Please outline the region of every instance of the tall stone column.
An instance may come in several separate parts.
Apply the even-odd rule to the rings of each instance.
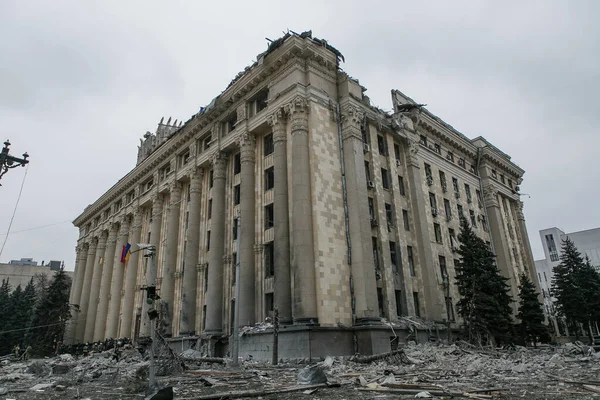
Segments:
[[[206,297],[207,312],[204,333],[208,335],[220,336],[222,332],[223,300],[223,265],[224,243],[225,211],[225,194],[226,172],[226,164],[227,158],[225,154],[217,151],[212,158],[213,172],[212,204],[211,223],[211,243],[209,251],[208,282],[208,287]]]
[[[292,324],[291,281],[289,227],[288,171],[286,119],[281,109],[270,116],[268,121],[273,131],[274,153],[273,157],[274,165],[274,287],[274,307],[278,309],[280,324]]]
[[[203,175],[203,170],[195,168],[190,177],[190,198],[188,204],[188,214],[187,243],[184,256],[184,262],[182,300],[182,310],[180,322],[180,335],[191,335],[195,334],[196,301],[197,293],[197,267],[199,259],[200,216],[202,179]]]
[[[254,325],[255,321],[255,260],[254,247],[256,234],[255,219],[255,136],[245,131],[240,137],[239,145],[241,152],[240,157],[241,161],[240,192],[240,205],[241,231],[237,238],[240,240],[240,254],[238,255],[240,262],[240,280],[235,284],[240,285],[239,298],[235,300],[239,302],[239,324],[243,326],[248,325]]]
[[[131,253],[130,260],[127,262],[126,269],[123,304],[121,321],[121,336],[132,338],[134,334],[133,321],[135,294],[140,251],[136,247],[136,251]],[[132,237],[131,242],[132,246],[141,242],[142,216],[141,210],[137,209],[134,214],[133,225],[131,228],[131,233]]]
[[[84,340],[88,317],[88,308],[90,301],[90,291],[93,272],[94,264],[98,241],[98,238],[93,238],[88,248],[86,264],[81,294],[80,305],[80,317],[76,329],[76,337],[78,342],[82,342]]]
[[[82,243],[77,245],[76,252],[77,252],[76,259],[75,275],[71,290],[70,303],[79,306],[85,271],[85,263],[86,265],[88,246],[84,243]],[[82,319],[80,308],[73,308],[71,319],[65,336],[67,345],[75,343],[76,327],[78,323],[86,323]]]
[[[94,329],[94,341],[105,340],[106,320],[108,311],[111,283],[113,272],[116,245],[117,231],[118,225],[114,223],[111,223],[106,244],[106,248],[104,256],[102,274],[100,287],[99,300],[97,307],[97,312],[96,321]]]
[[[294,290],[293,310],[294,324],[318,324],[318,317],[316,298],[316,288],[313,234],[312,213],[311,186],[308,127],[308,119],[309,105],[305,98],[298,96],[289,103],[286,107],[291,123],[292,149],[292,214],[293,254]]]
[[[356,323],[362,324],[380,321],[377,291],[377,280],[373,255],[369,214],[368,198],[361,126],[364,116],[360,109],[348,103],[342,109],[342,134],[348,210],[350,236],[352,245],[351,249],[351,268],[355,301]]]
[[[87,313],[86,324],[84,336],[84,341],[89,342],[93,341],[98,305],[98,300],[100,289],[103,265],[103,260],[107,242],[107,232],[102,232],[98,242],[91,281],[89,301]]]
[[[510,252],[499,202],[497,189],[491,183],[484,186],[484,198],[486,210],[489,219],[490,231],[496,257],[496,262],[502,275],[509,279],[510,293],[513,299],[518,299],[518,289],[516,277],[514,276]],[[516,311],[517,303],[512,303],[513,310]]]
[[[121,300],[121,293],[123,285],[124,264],[121,262],[122,248],[128,243],[129,227],[129,216],[127,215],[122,218],[119,235],[115,249],[115,255],[113,263],[113,274],[110,295],[109,309],[107,318],[106,337],[109,338],[117,338],[119,331],[120,312]]]
[[[152,221],[150,225],[150,243],[155,249],[155,263],[158,258],[161,245],[160,237],[161,237],[163,203],[163,198],[159,193],[152,197],[152,209],[151,213]],[[147,312],[148,310],[148,305],[146,301],[146,296],[144,294],[142,306],[142,321],[140,333],[141,336],[150,336],[150,323]],[[150,282],[150,260],[149,258],[146,270],[146,284]]]
[[[167,326],[166,335],[171,336],[173,330],[171,324],[173,319],[174,295],[174,287],[178,248],[179,234],[180,209],[181,197],[181,183],[175,182],[170,186],[169,209],[167,224],[165,260],[160,292],[161,300],[161,306],[163,313],[163,323]]]
[[[429,224],[427,216],[431,211],[428,205],[428,200],[423,189],[423,182],[426,180],[421,171],[421,162],[418,156],[419,145],[416,140],[409,139],[408,143],[409,151],[409,157],[407,158],[410,192],[410,197],[414,220],[415,231],[418,239],[418,261],[421,273],[423,285],[423,304],[425,308],[425,314],[429,320],[440,320],[447,318],[445,300],[442,295],[442,290],[437,280],[433,249],[431,245],[432,240],[429,231]]]
[[[530,279],[536,286],[538,293],[541,292],[539,285],[539,283],[535,269],[535,263],[532,252],[530,244],[524,215],[523,210],[523,202],[519,200],[517,204],[516,215],[518,224],[521,246],[522,244],[522,252],[524,253],[527,264],[525,265],[525,269],[527,272]]]

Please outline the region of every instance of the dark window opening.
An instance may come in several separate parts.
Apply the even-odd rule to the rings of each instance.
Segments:
[[[267,156],[273,153],[274,151],[273,134],[269,134],[265,136],[264,135],[263,142],[264,152],[264,156]]]
[[[274,224],[274,208],[273,204],[268,204],[270,205],[265,206],[264,211],[265,209],[265,229],[273,228]]]
[[[240,203],[240,185],[236,185],[235,187],[234,185],[234,191],[233,195],[234,199],[234,205],[239,205]]]
[[[265,277],[275,276],[274,275],[274,244],[273,242],[269,242],[264,245],[264,259]]]
[[[240,153],[236,153],[234,157],[234,174],[238,175],[241,171],[241,155]]]
[[[383,292],[382,288],[377,288],[378,303],[379,309],[379,313],[380,317],[384,317],[384,299]]]
[[[274,185],[274,167],[271,167],[266,170],[265,171],[265,191],[272,189],[273,189]]]

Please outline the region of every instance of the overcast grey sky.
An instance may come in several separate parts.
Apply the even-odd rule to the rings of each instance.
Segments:
[[[186,120],[222,91],[233,77],[267,48],[265,37],[278,38],[287,28],[298,32],[311,29],[315,37],[324,38],[343,53],[347,61],[341,67],[362,83],[374,104],[391,111],[390,89],[400,89],[470,138],[482,135],[511,156],[526,172],[521,190],[532,198],[523,197],[530,236],[536,259],[543,255],[537,230],[555,226],[571,232],[600,226],[600,209],[596,204],[600,189],[599,167],[600,85],[599,1],[367,1],[231,2],[167,1],[0,1],[0,136],[11,139],[13,155],[29,151],[31,161],[13,227],[0,261],[34,256],[37,261],[64,260],[68,270],[73,268],[77,231],[70,222],[135,165],[139,138],[164,116]],[[12,169],[0,182],[0,233],[6,232],[26,169]]]

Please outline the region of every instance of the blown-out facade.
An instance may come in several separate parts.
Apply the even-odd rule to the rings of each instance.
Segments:
[[[453,308],[457,298],[453,274],[460,214],[493,249],[502,273],[510,279],[512,295],[517,296],[518,276],[523,270],[534,278],[535,270],[518,192],[524,171],[482,137],[469,139],[400,92],[392,90],[393,114],[372,107],[360,84],[338,68],[342,55],[325,41],[303,34],[288,34],[274,42],[209,105],[184,123],[161,121],[155,134],[146,133],[140,145],[137,166],[78,216],[73,223],[80,229],[71,301],[81,309],[69,326],[68,337],[74,341],[90,341],[113,337],[138,337],[150,333],[143,289],[149,280],[149,264],[142,252],[134,252],[121,263],[123,245],[149,242],[156,247],[157,287],[160,298],[161,330],[174,341],[205,339],[207,353],[222,354],[232,329],[234,303],[239,300],[239,322],[243,327],[264,321],[276,307],[281,325],[279,349],[282,357],[303,357],[330,354],[369,353],[385,351],[402,339],[403,331],[382,323],[382,318],[395,323],[406,315],[458,327]],[[249,332],[241,338],[242,352],[266,358],[272,341],[270,332]],[[239,261],[240,273],[236,282],[235,267]]]

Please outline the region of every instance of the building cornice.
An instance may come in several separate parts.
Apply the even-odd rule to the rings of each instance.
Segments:
[[[111,204],[131,190],[133,185],[140,184],[151,176],[161,164],[184,148],[187,142],[191,142],[188,146],[193,145],[196,138],[203,136],[213,128],[215,124],[239,106],[242,101],[260,85],[282,72],[299,65],[308,64],[312,71],[317,71],[319,67],[331,71],[337,71],[336,56],[324,47],[316,45],[310,38],[301,38],[297,36],[291,36],[278,48],[267,54],[262,54],[254,65],[245,69],[240,77],[236,77],[223,93],[215,99],[215,106],[201,114],[197,114],[192,117],[167,140],[114,185],[110,188],[98,199],[84,210],[73,222],[76,227],[83,226],[100,212],[104,210]],[[199,165],[198,161],[204,154],[195,154],[193,162],[195,166]],[[321,71],[319,75],[323,77],[329,75]]]

